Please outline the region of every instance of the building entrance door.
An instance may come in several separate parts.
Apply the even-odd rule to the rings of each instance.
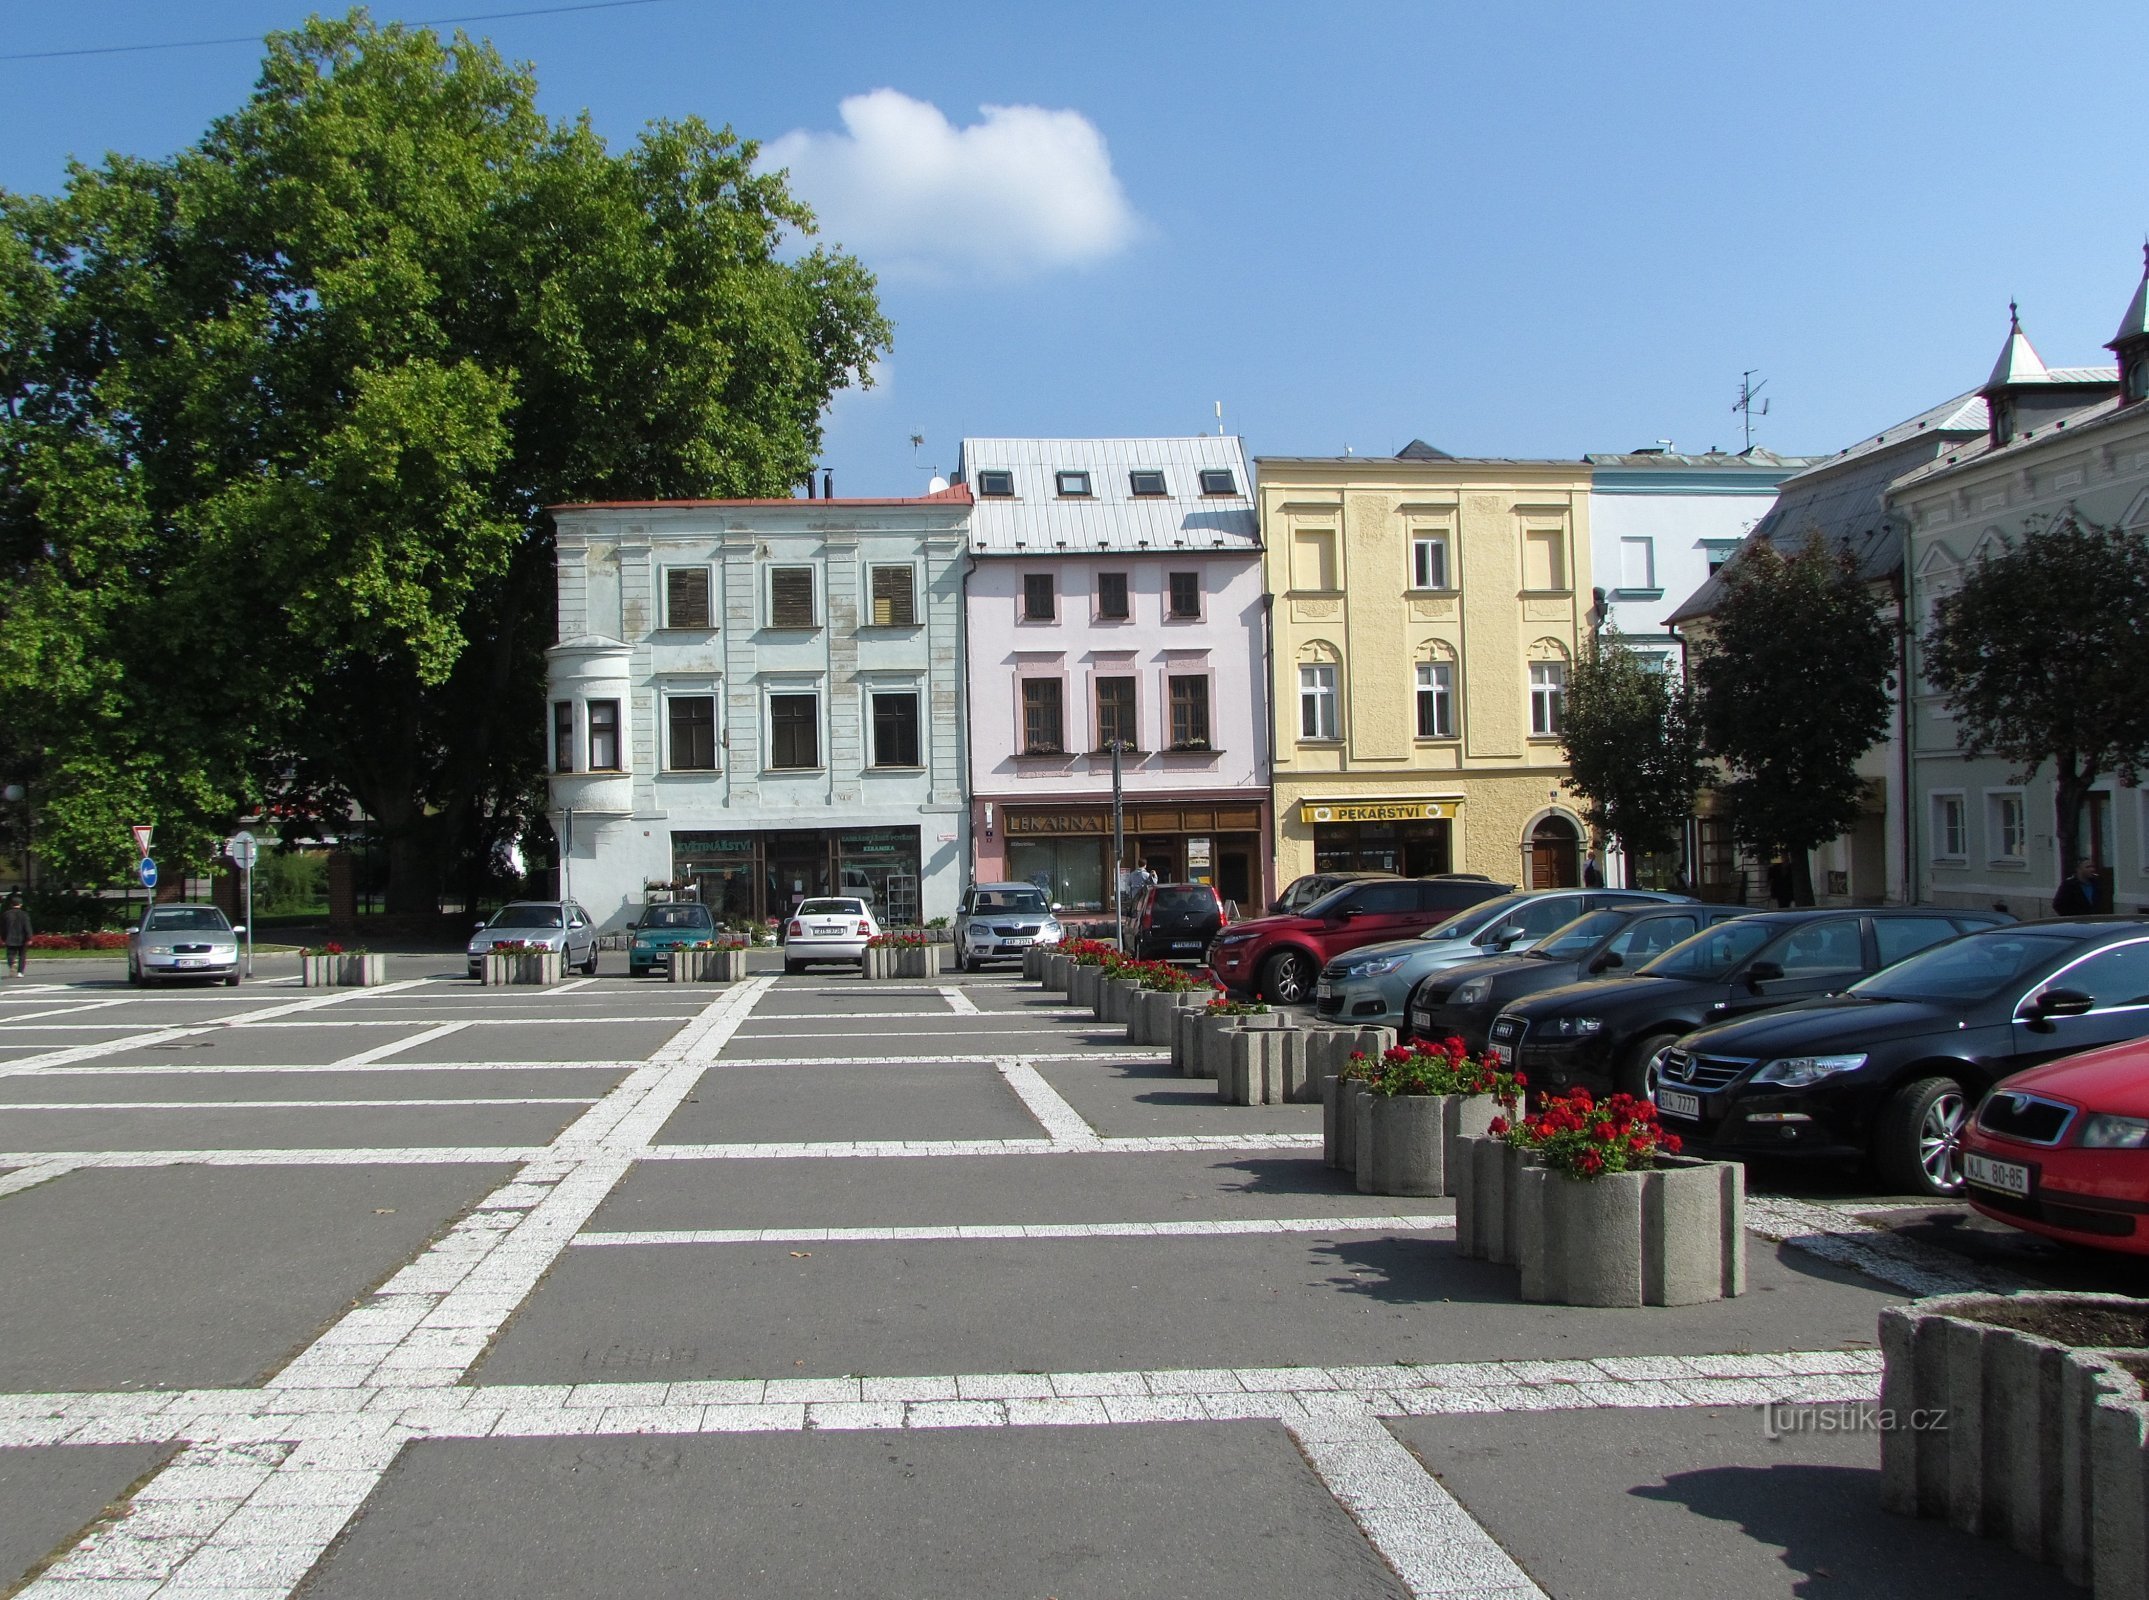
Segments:
[[[768,835],[766,846],[766,915],[786,917],[802,899],[828,893],[828,846],[825,836],[817,833]]]
[[[1550,815],[1540,821],[1533,830],[1527,849],[1529,866],[1527,887],[1536,889],[1579,887],[1579,837],[1572,823],[1564,818]]]

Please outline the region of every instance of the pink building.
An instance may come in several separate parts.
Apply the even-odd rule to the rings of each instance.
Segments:
[[[1207,881],[1248,913],[1264,908],[1273,893],[1265,655],[1266,619],[1258,521],[1246,459],[1237,437],[1156,439],[968,439],[957,472],[975,496],[965,606],[972,880],[1037,882],[1070,912],[1109,910],[1120,871],[1146,865],[1161,882]],[[1121,748],[1126,856],[1112,861],[1112,743]]]

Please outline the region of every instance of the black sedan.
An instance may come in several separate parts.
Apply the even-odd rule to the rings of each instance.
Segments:
[[[2135,918],[2094,918],[1994,928],[1927,950],[1851,987],[1848,993],[1697,1031],[1663,1054],[1654,1098],[1665,1123],[1690,1143],[1727,1153],[1866,1157],[1883,1180],[1905,1192],[1946,1196],[1964,1188],[1959,1142],[1970,1111],[1998,1079],[2056,1057],[2149,1035],[2149,924]]]
[[[1615,972],[1626,975],[1699,931],[1743,914],[1734,907],[1655,904],[1604,908],[1581,915],[1524,952],[1483,958],[1429,974],[1411,991],[1405,1012],[1405,1037],[1438,1041],[1459,1036],[1475,1054],[1484,1050],[1493,1018],[1506,1006],[1534,993]]]
[[[1569,984],[1503,1007],[1489,1028],[1488,1053],[1525,1071],[1534,1088],[1558,1090],[1582,1085],[1596,1092],[1647,1093],[1648,1068],[1656,1056],[1689,1031],[1746,1014],[1837,991],[1915,952],[1964,932],[2008,921],[2004,914],[1904,908],[1782,910],[1745,916],[1702,931],[1656,958],[1630,978]]]

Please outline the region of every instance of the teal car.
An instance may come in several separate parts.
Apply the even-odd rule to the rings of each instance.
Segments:
[[[647,905],[639,921],[633,926],[629,943],[629,975],[638,977],[660,968],[671,950],[715,939],[718,931],[710,908],[695,902],[657,902]]]

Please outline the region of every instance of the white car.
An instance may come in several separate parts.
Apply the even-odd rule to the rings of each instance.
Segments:
[[[1033,945],[1057,945],[1063,938],[1062,928],[1044,891],[1028,883],[990,883],[977,885],[966,891],[958,908],[953,931],[954,960],[959,971],[974,971],[987,960],[1019,959]]]
[[[594,977],[599,967],[598,930],[586,910],[574,901],[515,901],[503,906],[489,921],[479,924],[466,946],[467,972],[472,979],[482,977],[484,955],[499,943],[561,952],[564,965]]]
[[[241,983],[239,941],[244,927],[234,928],[215,905],[165,904],[148,907],[139,926],[128,933],[127,974],[129,982],[139,987],[154,981],[183,978],[215,978],[232,987]]]
[[[881,930],[864,900],[846,896],[826,896],[805,899],[782,923],[785,972],[796,973],[812,962],[844,962],[862,965],[866,943]]]

